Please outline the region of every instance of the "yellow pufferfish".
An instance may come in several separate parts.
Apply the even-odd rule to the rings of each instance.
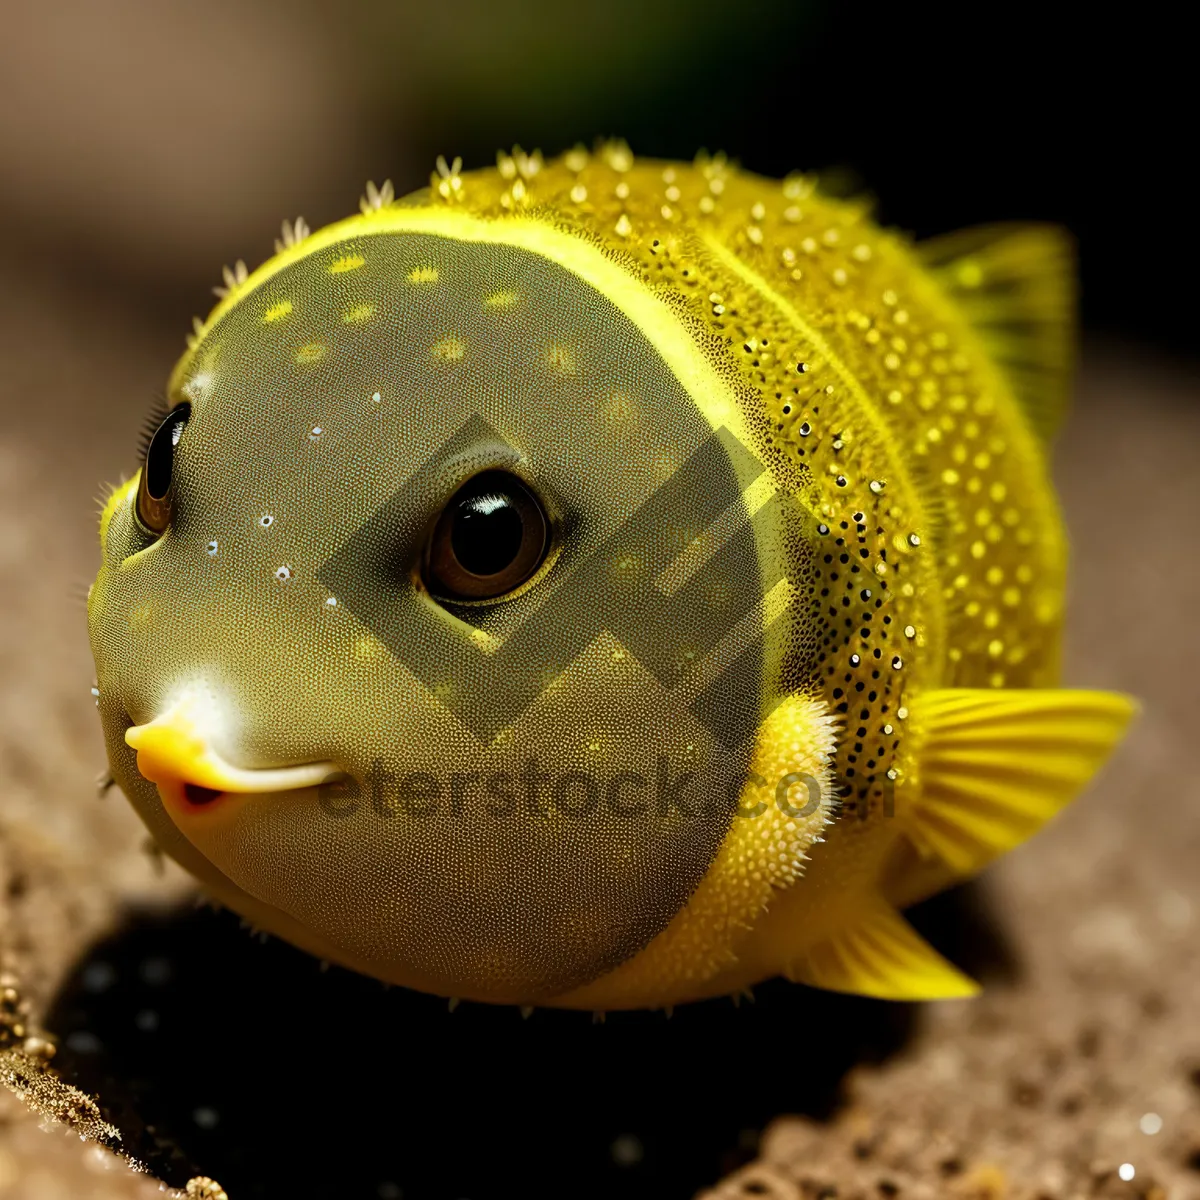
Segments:
[[[804,176],[768,181],[704,154],[693,164],[635,159],[621,142],[547,161],[519,150],[474,173],[440,160],[429,189],[400,200],[370,184],[359,214],[312,234],[298,221],[259,270],[226,272],[227,289],[176,367],[139,473],[114,492],[101,513],[102,564],[88,601],[98,696],[112,772],[160,846],[234,911],[315,955],[384,980],[452,998],[597,1010],[658,1006],[742,991],[775,974],[827,989],[898,999],[968,996],[977,986],[921,939],[899,910],[977,871],[1034,832],[1081,789],[1121,737],[1134,706],[1122,695],[1057,688],[1066,545],[1047,469],[1047,443],[1064,409],[1073,331],[1072,255],[1063,234],[1045,227],[997,226],[917,245],[872,223],[863,204],[826,197]]]

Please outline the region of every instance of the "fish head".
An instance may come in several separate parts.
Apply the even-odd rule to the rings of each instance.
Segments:
[[[551,257],[517,246],[402,231],[338,237],[255,275],[204,326],[172,378],[169,412],[152,437],[139,475],[114,493],[102,517],[103,562],[88,607],[101,710],[112,771],[158,840],[227,903],[263,926],[357,970],[445,995],[528,1002],[579,987],[637,953],[684,907],[726,837],[780,657],[765,632],[764,597],[787,574],[768,495],[749,497],[765,473],[760,456],[698,404],[661,347],[610,295]]]

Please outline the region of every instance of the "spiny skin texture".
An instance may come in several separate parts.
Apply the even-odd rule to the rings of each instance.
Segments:
[[[904,239],[875,227],[861,206],[820,196],[803,176],[768,182],[709,157],[690,165],[637,160],[619,143],[549,162],[518,151],[473,174],[440,163],[429,190],[399,202],[371,186],[361,215],[311,235],[299,222],[259,272],[226,271],[227,291],[170,377],[169,403],[193,406],[177,446],[171,526],[156,539],[135,518],[136,478],[113,495],[102,518],[104,561],[88,607],[112,770],[161,844],[234,909],[313,952],[393,981],[452,996],[592,1008],[662,1005],[743,988],[773,973],[879,995],[965,994],[971,986],[909,932],[892,910],[979,868],[1045,820],[1096,768],[1129,716],[1124,701],[1055,691],[1066,551],[1042,443],[985,341],[989,304],[1013,304],[1057,350],[1066,322],[1055,285],[993,297],[985,285],[1061,249],[1051,234],[1017,235],[1003,256],[948,254],[935,274]],[[451,712],[461,681],[419,682],[410,666],[414,646],[465,645],[498,655],[581,579],[645,567],[613,538],[717,431],[727,439],[711,487],[736,476],[742,540],[705,528],[714,515],[667,508],[654,536],[697,564],[679,589],[692,611],[730,609],[730,593],[749,581],[762,603],[719,618],[747,635],[697,647],[659,618],[668,682],[643,668],[657,649],[613,628],[589,632],[566,667],[522,714],[479,740]],[[408,579],[440,504],[477,470],[514,471],[540,496],[557,533],[541,571],[502,604],[447,608]],[[740,805],[654,806],[632,818],[609,799],[573,823],[567,801],[469,821],[454,786],[418,820],[374,786],[381,774],[516,771],[532,758],[561,772],[654,775],[646,750],[694,774],[701,797],[740,796]],[[756,737],[731,751],[696,717],[689,668],[709,651],[709,682],[757,645],[747,694],[763,720]],[[220,762],[248,769],[329,763],[352,781],[334,819],[318,773],[291,788],[243,792]],[[329,585],[329,560],[386,508],[383,534]],[[1025,390],[1045,404],[1063,363],[1043,361]],[[134,731],[141,772],[125,735],[179,710],[188,714],[164,733]],[[188,782],[222,792],[214,804],[189,804]],[[384,626],[360,619],[391,588]],[[812,804],[788,799],[800,778],[812,781]],[[976,314],[953,292],[985,289]]]

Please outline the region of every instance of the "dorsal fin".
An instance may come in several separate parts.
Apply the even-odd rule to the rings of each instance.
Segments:
[[[1055,435],[1066,413],[1075,351],[1075,259],[1072,238],[1062,229],[1047,225],[1004,224],[969,229],[919,243],[917,250],[924,263],[975,328],[995,362],[1002,368],[1031,424],[1045,443]]]

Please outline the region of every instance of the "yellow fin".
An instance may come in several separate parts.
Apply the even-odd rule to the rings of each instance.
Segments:
[[[882,900],[874,900],[865,917],[805,952],[786,972],[789,979],[830,990],[896,1000],[929,1000],[972,996],[979,992],[979,985],[956,968],[923,939],[898,912]]]
[[[1030,423],[1044,441],[1050,440],[1061,424],[1067,408],[1074,356],[1076,292],[1073,243],[1066,232],[1054,226],[1009,224],[970,229],[923,242],[917,248],[922,260],[964,313],[1011,384]]]
[[[901,809],[901,818],[909,823],[909,836],[922,855],[939,858],[955,876],[967,877],[1030,836],[1069,802],[1099,768],[1120,739],[1137,707],[1131,697],[1099,691],[1012,689],[946,689],[920,695],[911,706],[913,719],[924,732],[915,798]]]

